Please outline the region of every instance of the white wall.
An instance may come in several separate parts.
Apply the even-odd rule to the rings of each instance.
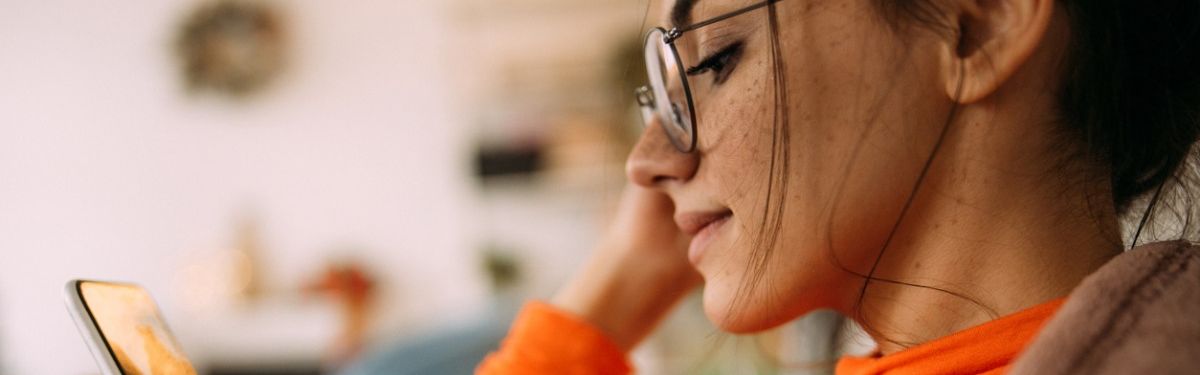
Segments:
[[[171,281],[188,254],[228,245],[237,214],[250,207],[261,215],[269,286],[293,286],[316,272],[334,247],[352,246],[377,269],[389,286],[384,325],[398,327],[481,306],[485,291],[476,272],[467,162],[468,135],[450,89],[439,83],[453,73],[443,69],[444,26],[437,1],[282,1],[293,38],[291,63],[284,77],[262,97],[247,103],[188,97],[181,88],[169,46],[175,25],[195,1],[108,1],[0,0],[0,374],[67,374],[96,372],[64,309],[60,289],[67,278],[86,277],[132,280],[147,285],[170,315],[180,305]],[[177,331],[202,331],[203,326],[177,327]]]

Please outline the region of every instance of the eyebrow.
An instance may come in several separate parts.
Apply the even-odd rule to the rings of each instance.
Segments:
[[[698,0],[676,0],[671,11],[671,20],[675,27],[682,27],[689,24],[691,19],[690,13]]]

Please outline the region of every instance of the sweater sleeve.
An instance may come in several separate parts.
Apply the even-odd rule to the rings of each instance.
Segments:
[[[545,303],[535,301],[526,304],[515,320],[508,334],[497,351],[490,354],[476,369],[476,375],[573,374],[593,374],[597,375],[628,374],[631,370],[623,352],[598,328],[579,318]]]

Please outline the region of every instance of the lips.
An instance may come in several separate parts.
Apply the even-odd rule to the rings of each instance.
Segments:
[[[715,222],[726,218],[732,215],[731,210],[725,210],[721,211],[697,212],[676,215],[675,222],[682,232],[690,236],[694,236],[709,225]]]
[[[716,211],[682,214],[675,217],[676,223],[681,230],[692,237],[688,249],[687,257],[693,265],[698,267],[709,244],[713,242],[723,226],[732,216],[732,212],[728,210]]]

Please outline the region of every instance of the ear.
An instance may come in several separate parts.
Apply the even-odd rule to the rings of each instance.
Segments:
[[[1039,47],[1051,23],[1055,9],[1055,0],[954,0],[950,22],[958,33],[958,40],[947,40],[943,53],[942,70],[947,94],[963,105],[981,100],[993,94],[1025,64]]]

